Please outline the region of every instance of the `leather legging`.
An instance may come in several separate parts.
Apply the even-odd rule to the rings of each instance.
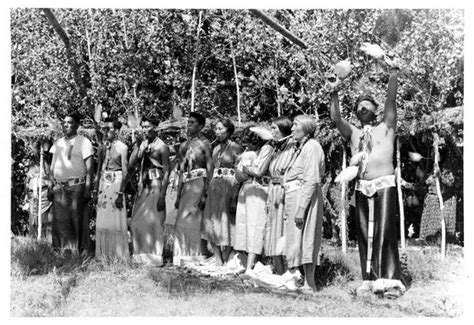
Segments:
[[[397,237],[398,231],[396,215],[397,199],[396,187],[387,187],[379,190],[370,198],[356,190],[356,221],[362,276],[363,280],[375,280],[379,278],[390,279],[400,279],[401,276]],[[367,264],[369,216],[369,199],[373,199],[374,215],[373,241],[372,248],[370,272],[367,272]]]

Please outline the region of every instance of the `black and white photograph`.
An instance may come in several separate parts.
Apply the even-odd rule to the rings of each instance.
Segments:
[[[344,318],[446,319],[466,324],[467,297],[472,295],[465,253],[464,176],[464,116],[466,12],[462,7],[419,8],[380,8],[368,6],[321,8],[317,2],[294,8],[292,4],[279,2],[271,7],[256,3],[234,8],[194,4],[165,8],[158,2],[140,8],[122,3],[81,7],[70,4],[14,6],[8,7],[9,67],[7,98],[10,126],[5,129],[10,138],[10,176],[10,220],[4,217],[8,264],[9,316],[11,320],[51,317],[250,317],[264,320],[269,317]]]

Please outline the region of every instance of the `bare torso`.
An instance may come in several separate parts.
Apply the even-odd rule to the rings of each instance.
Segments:
[[[206,147],[210,149],[210,143],[205,137],[201,136],[200,138],[196,138],[189,140],[185,142],[180,145],[180,156],[182,157],[185,164],[184,168],[188,169],[206,168]]]
[[[365,180],[371,180],[381,176],[392,175],[394,174],[393,158],[395,134],[393,128],[389,128],[385,122],[382,122],[373,128],[371,133],[372,137],[372,149],[369,155],[366,171],[361,178]],[[354,155],[359,152],[359,144],[362,133],[362,130],[352,126],[352,131],[350,140],[351,142],[351,153]]]
[[[163,141],[157,138],[153,141],[153,143],[148,145],[148,149],[146,151],[143,167],[144,170],[150,168],[159,168],[163,167],[163,164],[162,151],[166,145]]]

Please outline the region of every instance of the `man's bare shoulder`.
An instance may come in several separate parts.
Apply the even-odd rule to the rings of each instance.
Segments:
[[[395,129],[384,121],[381,121],[374,129],[374,130],[376,133],[380,133],[382,132],[386,135],[394,135],[395,131]]]

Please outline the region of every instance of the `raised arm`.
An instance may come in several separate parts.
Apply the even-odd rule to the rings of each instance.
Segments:
[[[387,97],[385,102],[384,115],[383,121],[386,123],[388,127],[395,128],[396,126],[397,113],[396,108],[397,81],[398,68],[392,66],[389,71],[389,80],[388,84]]]
[[[338,96],[337,85],[335,85],[331,93],[330,110],[330,114],[331,118],[336,124],[336,126],[341,134],[346,140],[350,139],[352,132],[351,124],[343,118],[341,117]]]

